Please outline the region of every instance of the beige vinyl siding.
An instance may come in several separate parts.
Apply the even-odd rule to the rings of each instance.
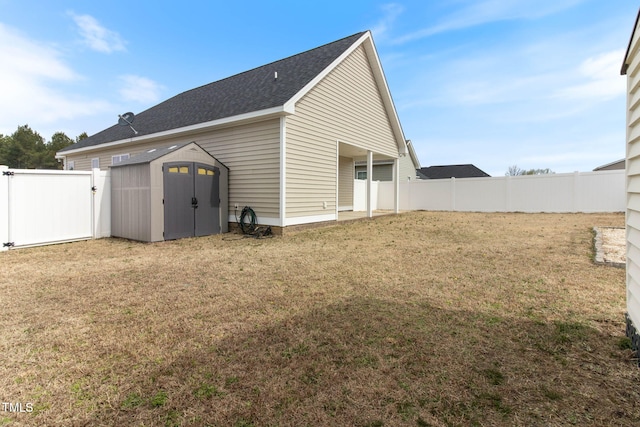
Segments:
[[[640,45],[638,38],[640,34],[640,27],[636,29],[627,61],[629,66],[627,70],[627,85],[628,89],[627,104],[627,145],[626,149],[627,181],[627,305],[627,311],[636,329],[640,328],[640,57],[639,53]]]
[[[155,147],[163,147],[176,143],[181,143],[194,141],[229,168],[229,213],[233,215],[235,203],[239,205],[239,211],[246,205],[251,206],[260,220],[261,217],[279,219],[279,205],[280,119],[269,120],[219,129],[207,132],[177,137],[172,137],[141,144],[123,144],[116,147],[88,151],[79,155],[71,155],[67,158],[76,162],[76,170],[90,170],[92,158],[100,157],[101,169],[108,169],[112,155],[128,153],[132,156]]]
[[[406,154],[407,155],[399,157],[399,182],[404,182],[408,181],[408,177],[411,177],[411,181],[416,180],[416,167],[413,162],[410,155]]]
[[[339,208],[348,208],[353,209],[354,178],[354,164],[353,159],[340,156],[339,159],[339,190],[338,202]]]
[[[280,169],[280,118],[266,121],[219,130],[213,134],[196,139],[196,142],[229,168],[229,213],[233,215],[235,203],[239,204],[238,215],[244,206],[249,206],[255,211],[259,222],[261,217],[279,219]]]
[[[286,160],[286,217],[326,215],[335,211],[337,141],[373,151],[391,157],[398,157],[398,150],[390,123],[364,49],[361,45],[355,50],[296,104],[296,113],[287,119]],[[327,202],[327,209],[323,209],[323,202]]]

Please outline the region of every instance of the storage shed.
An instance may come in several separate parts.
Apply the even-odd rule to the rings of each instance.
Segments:
[[[111,235],[140,241],[150,242],[223,233],[228,231],[228,168],[194,142],[182,144],[176,144],[162,148],[151,149],[111,166],[111,190],[112,194],[111,215]]]

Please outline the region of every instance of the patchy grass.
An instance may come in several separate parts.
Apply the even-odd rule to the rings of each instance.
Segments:
[[[33,403],[33,413],[0,413],[1,425],[168,425],[283,426],[320,425],[387,426],[455,426],[640,425],[640,372],[624,337],[625,271],[592,264],[592,226],[623,226],[624,215],[548,215],[415,212],[299,232],[280,238],[257,240],[216,236],[152,244],[109,239],[11,251],[0,254],[0,290],[4,307],[0,317],[0,350],[3,356],[0,386],[2,401]]]

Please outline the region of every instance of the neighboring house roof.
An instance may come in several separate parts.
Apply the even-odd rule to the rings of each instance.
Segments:
[[[593,171],[612,170],[621,170],[625,169],[626,160],[625,159],[621,159],[621,160],[616,161],[597,167],[593,169]]]
[[[621,69],[621,75],[626,75],[628,67],[628,59],[637,27],[640,20],[640,7],[637,15],[636,19],[631,35],[628,46],[626,51]]]
[[[153,137],[205,128],[251,118],[275,115],[291,114],[295,112],[295,103],[357,47],[363,44],[370,55],[370,61],[397,140],[400,153],[404,153],[406,147],[402,129],[369,31],[365,31],[293,56],[181,93],[136,115],[133,124],[137,134],[128,126],[114,125],[57,152],[62,156],[103,144],[145,140]]]
[[[489,177],[491,176],[472,164],[464,164],[462,165],[451,165],[433,166],[422,168],[417,170],[419,176],[424,179],[433,179],[460,178],[483,177]]]

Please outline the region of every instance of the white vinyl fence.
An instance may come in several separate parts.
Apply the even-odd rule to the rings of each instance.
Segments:
[[[599,212],[624,212],[626,205],[625,170],[527,176],[424,180],[400,182],[400,210],[464,211],[485,212],[547,212],[551,213],[578,212],[592,213]],[[393,209],[393,182],[374,182],[372,188],[373,209]],[[354,189],[354,210],[366,210],[366,181],[357,180]]]
[[[65,171],[9,169],[5,166],[0,166],[0,245],[0,250],[103,237],[110,236],[110,186],[109,173],[105,171]]]

